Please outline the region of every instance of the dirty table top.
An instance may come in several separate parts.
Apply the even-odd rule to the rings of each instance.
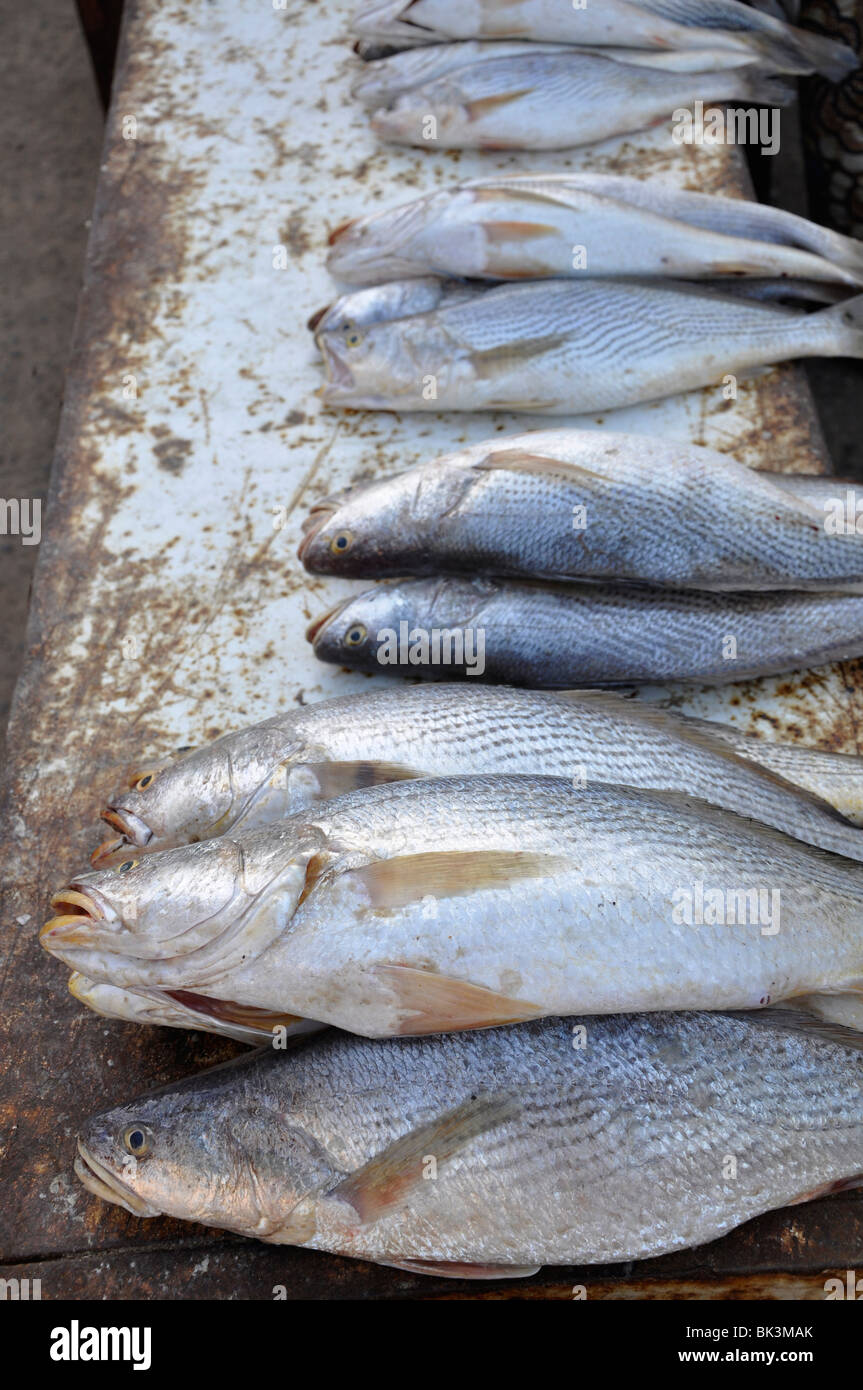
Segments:
[[[328,231],[352,216],[480,172],[581,167],[667,180],[681,186],[743,195],[748,187],[739,151],[673,145],[666,129],[556,156],[426,152],[380,147],[348,93],[358,62],[351,53],[347,2],[277,8],[257,0],[223,0],[192,7],[180,0],[130,0],[126,15],[29,629],[28,653],[9,727],[9,777],[3,812],[2,1016],[9,1065],[0,1082],[0,1251],[7,1275],[41,1276],[43,1298],[271,1298],[278,1284],[292,1297],[570,1297],[574,1283],[601,1297],[822,1297],[824,1269],[854,1267],[863,1244],[863,1197],[851,1193],[765,1216],[711,1246],[627,1267],[544,1271],[533,1280],[494,1285],[427,1279],[306,1251],[264,1245],[164,1219],[143,1222],[86,1194],[71,1172],[79,1121],[91,1111],[235,1054],[237,1045],[202,1035],[113,1023],[87,1013],[66,993],[66,972],[37,945],[49,893],[83,865],[98,837],[96,811],[129,767],[302,702],[365,688],[368,678],[317,665],[303,634],[308,620],[353,586],[304,575],[294,557],[305,504],[353,478],[396,470],[460,443],[544,423],[527,416],[413,416],[327,412],[315,394],[322,376],[305,320],[334,294],[323,264]],[[742,383],[736,401],[717,388],[579,423],[648,430],[712,445],[754,466],[824,472],[827,462],[802,371],[787,366]],[[855,664],[677,697],[682,707],[757,731],[856,753],[863,709],[861,667]]]

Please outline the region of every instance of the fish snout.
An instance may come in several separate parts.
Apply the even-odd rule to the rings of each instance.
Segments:
[[[49,951],[59,946],[86,946],[90,944],[91,929],[97,925],[101,928],[118,924],[120,920],[117,913],[105,897],[95,889],[88,886],[86,890],[73,881],[71,885],[54,894],[49,903],[55,914],[43,926],[40,933],[40,941]]]
[[[122,851],[125,846],[141,849],[147,846],[153,837],[153,831],[142,819],[133,812],[123,806],[109,805],[99,818],[119,833],[119,837],[113,837],[102,842],[91,856],[91,863],[96,867],[107,867],[118,852]]]
[[[78,1139],[78,1153],[74,1165],[74,1172],[85,1188],[100,1199],[122,1207],[134,1215],[141,1217],[159,1216],[159,1211],[148,1204],[110,1168],[97,1159],[90,1146],[84,1140]]]
[[[308,642],[315,646],[319,638],[330,624],[348,605],[352,601],[353,595],[341,601],[308,624],[305,635]]]

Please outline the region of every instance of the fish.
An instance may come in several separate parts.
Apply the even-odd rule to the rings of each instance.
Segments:
[[[72,972],[68,984],[69,991],[75,999],[102,1017],[135,1023],[180,1028],[218,1034],[258,1048],[278,1036],[280,1040],[319,1030],[324,1026],[316,1022],[285,1015],[274,1017],[254,1008],[244,1009],[230,1001],[226,1002],[182,991],[168,992],[157,991],[134,992],[107,982],[89,980],[77,972]]]
[[[349,284],[369,285],[432,276],[503,281],[526,278],[655,277],[702,280],[726,277],[788,277],[853,286],[863,284],[863,244],[783,210],[748,200],[677,190],[653,180],[580,172],[560,174],[518,174],[477,179],[430,192],[408,202],[342,224],[330,234],[327,267],[335,278]]]
[[[707,386],[750,374],[754,369],[804,356],[863,356],[863,295],[812,313],[724,294],[680,282],[552,279],[494,286],[430,311],[371,322],[352,319],[354,295],[343,296],[325,312],[315,334],[327,377],[319,394],[327,406],[405,411],[492,410],[573,415],[602,412]],[[364,313],[376,292],[385,300],[391,287],[362,291]]]
[[[474,773],[558,775],[649,789],[678,791],[758,819],[805,841],[851,857],[863,859],[863,760],[754,739],[706,721],[691,721],[660,708],[604,691],[555,692],[451,683],[386,688],[314,703],[226,735],[198,749],[185,763],[163,771],[143,788],[120,792],[102,815],[114,829],[125,829],[122,846],[107,840],[92,856],[94,868],[116,867],[135,855],[271,825],[341,794],[398,781]]]
[[[829,526],[833,513],[796,496],[787,482],[774,487],[771,473],[753,470],[716,451],[665,438],[594,430],[547,430],[485,440],[396,474],[350,488],[315,504],[306,521],[298,555],[308,572],[354,578],[455,574],[632,581],[697,590],[833,590],[863,584],[863,536],[853,528]],[[840,505],[855,483],[832,478],[825,494]]]
[[[398,54],[371,66],[376,69],[354,91],[368,107],[371,129],[385,141],[431,149],[556,150],[588,145],[674,119],[676,113],[690,109],[694,101],[780,107],[792,103],[795,93],[790,81],[754,65],[683,72],[667,64],[624,63],[617,58],[563,48],[551,51],[530,43],[497,54],[497,45],[449,45],[437,56],[440,74],[423,81],[416,68],[429,68],[428,52]],[[370,105],[379,90],[381,105]]]
[[[128,865],[81,874],[51,899],[55,914],[41,930],[43,947],[75,971],[129,989],[185,990],[275,1014],[309,1018],[367,1036],[405,1036],[503,1025],[551,1015],[763,1007],[800,995],[863,993],[863,865],[726,810],[682,795],[555,777],[474,775],[398,782],[346,794],[274,825],[133,858]]]
[[[523,581],[438,577],[385,582],[342,601],[310,624],[306,634],[318,659],[365,671],[451,680],[455,675],[536,687],[570,689],[579,686],[650,685],[671,682],[716,684],[797,670],[863,655],[863,595],[852,593],[809,594],[793,592],[721,593],[575,581],[554,584]]]
[[[847,44],[800,29],[735,0],[605,0],[576,7],[555,0],[382,0],[357,7],[352,28],[361,40],[398,48],[466,39],[503,40],[511,39],[593,46],[669,50],[718,49],[745,60],[758,59],[783,72],[819,72],[835,81],[858,67],[855,53]]]
[[[631,1261],[703,1244],[761,1213],[857,1185],[863,1168],[863,1070],[857,1034],[768,1010],[755,1018],[700,1014],[553,1020],[455,1037],[373,1041],[330,1034],[304,1041],[287,1053],[264,1049],[107,1110],[82,1125],[74,1170],[88,1192],[143,1219],[164,1214],[268,1241],[337,1253],[416,1273],[477,1280],[529,1276],[543,1266]],[[728,1155],[736,1157],[738,1180],[728,1179]]]

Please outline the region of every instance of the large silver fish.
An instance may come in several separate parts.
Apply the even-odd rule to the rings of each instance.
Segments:
[[[811,314],[670,281],[548,280],[468,291],[464,299],[422,312],[387,318],[394,291],[387,285],[343,297],[314,321],[328,377],[321,396],[331,406],[400,410],[506,410],[575,415],[617,408],[721,382],[762,366],[804,356],[863,356],[863,296]],[[406,281],[405,295],[419,296],[424,282]]]
[[[793,493],[794,477],[775,486],[771,474],[750,469],[715,451],[672,440],[602,431],[550,430],[484,440],[399,474],[354,487],[316,504],[307,520],[298,555],[310,572],[356,577],[450,574],[629,580],[693,590],[834,589],[863,582],[863,538],[853,526],[834,527],[832,513]],[[855,484],[834,479],[825,490],[844,518],[846,494]]]
[[[330,1251],[424,1273],[473,1278],[528,1276],[543,1265],[632,1260],[701,1244],[765,1211],[857,1184],[863,1168],[863,1058],[843,1031],[768,1016],[756,1022],[722,1015],[685,1014],[599,1020],[557,1019],[520,1028],[395,1043],[325,1035],[282,1054],[268,1049],[99,1114],[82,1128],[75,1171],[90,1192],[141,1217],[167,1214],[271,1241]]]
[[[670,126],[675,113],[688,110],[694,102],[781,106],[793,100],[794,92],[787,79],[777,78],[757,65],[682,72],[665,64],[626,63],[614,58],[563,48],[551,51],[530,43],[497,54],[497,45],[449,45],[436,57],[443,74],[424,81],[417,70],[429,67],[429,52],[399,54],[371,65],[375,70],[357,89],[357,95],[369,105],[377,98],[384,103],[370,110],[371,128],[385,140],[429,149],[454,148],[554,150],[586,145],[666,121]]]
[[[51,901],[57,913],[42,929],[44,947],[86,977],[132,989],[180,990],[269,1012],[311,1018],[370,1036],[461,1030],[556,1014],[763,1006],[800,995],[859,993],[863,986],[863,865],[794,840],[772,828],[678,794],[592,784],[574,787],[572,779],[500,776],[415,780],[349,793],[275,825],[131,859],[117,869],[79,875]]]
[[[579,686],[696,682],[714,684],[789,671],[863,655],[863,594],[715,593],[572,581],[558,584],[453,577],[386,582],[343,601],[310,625],[307,634],[319,659],[367,671],[442,679],[465,675],[520,685],[567,689]]]
[[[558,0],[382,0],[358,7],[352,28],[361,38],[397,48],[475,38],[490,40],[511,39],[593,46],[669,50],[699,49],[724,51],[732,58],[762,61],[780,71],[801,72],[818,71],[836,80],[857,67],[856,55],[847,45],[795,27],[735,0],[602,0],[578,6]]]
[[[784,276],[854,285],[863,284],[863,244],[784,211],[747,200],[676,190],[654,180],[574,172],[565,174],[524,174],[485,178],[428,193],[408,203],[347,222],[332,233],[327,264],[333,276],[349,283],[368,284],[432,275],[500,280],[552,277],[654,276],[701,280],[726,276]]]
[[[171,768],[148,774],[112,800],[103,817],[119,833],[93,854],[94,866],[118,865],[142,848],[152,851],[272,824],[334,796],[387,782],[473,773],[567,775],[587,783],[599,781],[651,789],[679,791],[756,818],[821,847],[863,859],[863,760],[746,738],[722,726],[694,722],[607,692],[554,692],[455,684],[387,688],[313,704],[227,735],[199,749]],[[838,799],[854,825],[848,824],[823,797],[822,786]],[[797,765],[805,791],[795,785]]]

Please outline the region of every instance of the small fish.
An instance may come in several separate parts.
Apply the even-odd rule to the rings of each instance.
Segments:
[[[475,1279],[527,1276],[543,1265],[629,1261],[702,1244],[760,1213],[856,1185],[863,1170],[863,1070],[858,1037],[799,1015],[774,1017],[770,1009],[753,1019],[699,1013],[595,1020],[560,1019],[474,1034],[387,1043],[327,1034],[282,1053],[267,1049],[103,1112],[83,1126],[74,1170],[89,1192],[142,1218],[165,1214],[277,1243],[304,1246],[430,1275]],[[739,1181],[726,1178],[728,1153],[738,1156]]]
[[[567,174],[523,174],[480,179],[432,192],[410,202],[345,223],[331,234],[327,267],[336,278],[349,283],[367,285],[412,277],[445,276],[495,280],[555,277],[653,277],[692,279],[778,276],[851,285],[863,285],[863,245],[785,211],[747,200],[676,190],[659,183],[620,176],[572,172]]]
[[[863,856],[863,760],[752,739],[720,725],[695,721],[603,691],[557,692],[443,684],[394,687],[312,704],[224,736],[197,750],[188,760],[153,777],[144,789],[128,789],[111,802],[103,817],[116,829],[127,827],[122,846],[110,840],[93,854],[94,867],[119,866],[144,849],[148,852],[274,824],[330,798],[367,787],[428,776],[439,777],[474,773],[560,775],[650,789],[678,791],[764,821],[798,838],[857,859]],[[835,813],[834,798],[848,818]]]
[[[554,584],[482,579],[436,578],[383,583],[343,601],[311,624],[306,634],[319,659],[371,672],[402,670],[405,675],[442,679],[468,675],[518,685],[566,689],[582,686],[686,682],[720,684],[863,656],[863,594],[721,593],[573,582]]]
[[[495,286],[426,312],[363,323],[353,316],[355,295],[346,295],[323,314],[315,336],[328,374],[320,395],[330,406],[404,411],[505,410],[574,415],[614,409],[718,383],[727,375],[744,376],[753,369],[803,356],[863,356],[863,295],[813,313],[754,301],[677,282],[568,279]],[[385,303],[393,291],[386,285],[360,292],[364,314],[376,295]]]
[[[126,866],[79,875],[51,901],[56,913],[40,933],[45,949],[88,978],[135,990],[186,991],[281,1016],[307,1017],[367,1036],[404,1035],[487,1027],[549,1015],[701,1008],[756,1008],[800,995],[856,993],[863,987],[863,864],[803,843],[770,827],[678,794],[596,784],[575,787],[571,778],[472,776],[398,782],[347,794],[274,825],[133,858]]]
[[[298,555],[309,572],[354,577],[448,574],[627,580],[680,588],[710,590],[831,590],[863,583],[863,537],[854,530],[828,528],[828,512],[793,494],[787,478],[777,488],[772,474],[750,469],[715,451],[665,439],[601,431],[549,430],[487,440],[317,503],[308,518]],[[841,500],[854,483],[830,479],[829,497]]]
[[[440,74],[423,81],[416,69],[429,67],[429,52],[398,54],[371,66],[386,69],[366,77],[355,92],[368,106],[379,91],[382,104],[370,110],[370,126],[384,140],[430,149],[465,148],[490,149],[555,150],[587,145],[673,119],[674,113],[691,107],[694,101],[782,106],[795,99],[790,82],[753,65],[693,72],[658,64],[626,63],[612,58],[565,48],[549,50],[530,43],[497,54],[497,45],[449,45],[437,56]]]
[[[89,980],[76,971],[70,975],[68,987],[73,997],[101,1016],[131,1022],[214,1033],[254,1046],[272,1042],[276,1031],[285,1039],[320,1030],[324,1026],[313,1021],[284,1015],[273,1016],[253,1008],[245,1008],[232,1002],[206,998],[188,991],[165,992],[157,990],[134,992],[109,983]]]
[[[383,0],[357,9],[352,27],[362,40],[399,48],[464,39],[506,40],[511,39],[590,46],[670,50],[702,49],[723,51],[739,59],[761,61],[779,71],[802,73],[817,71],[836,81],[858,66],[856,54],[845,44],[796,27],[737,0],[609,0],[577,6],[557,0]]]

